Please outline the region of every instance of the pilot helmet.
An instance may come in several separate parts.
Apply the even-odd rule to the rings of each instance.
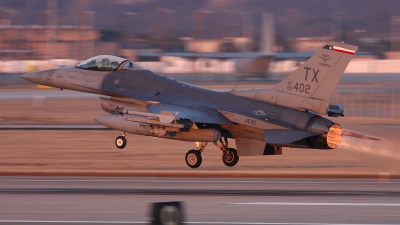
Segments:
[[[104,58],[103,60],[102,58],[102,64],[105,65],[109,65],[110,63],[109,59],[108,58]]]

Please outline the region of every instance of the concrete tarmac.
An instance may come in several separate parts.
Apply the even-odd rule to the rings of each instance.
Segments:
[[[242,179],[158,178],[141,178],[131,177],[127,178],[81,177],[15,177],[0,177],[0,224],[146,224],[149,220],[151,202],[182,201],[184,205],[184,218],[186,224],[346,224],[400,224],[400,180],[348,179]]]
[[[128,135],[128,145],[124,150],[117,149],[114,143],[115,137],[122,133],[112,130],[37,130],[33,129],[11,130],[0,130],[1,139],[0,144],[0,175],[44,175],[119,176],[198,177],[293,177],[357,178],[400,178],[400,171],[399,164],[400,154],[397,150],[399,125],[394,126],[376,125],[353,125],[349,127],[351,131],[362,132],[374,137],[386,137],[388,140],[374,141],[345,137],[340,147],[329,151],[306,149],[283,148],[283,155],[271,156],[257,156],[241,157],[238,164],[234,167],[227,167],[222,163],[220,150],[214,144],[209,144],[202,154],[203,164],[197,169],[190,169],[186,164],[184,158],[187,151],[193,148],[194,143],[134,135]],[[235,147],[235,142],[231,139],[230,146]]]

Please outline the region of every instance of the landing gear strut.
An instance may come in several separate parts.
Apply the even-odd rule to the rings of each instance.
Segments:
[[[127,143],[127,141],[125,137],[126,137],[127,133],[125,132],[124,131],[123,136],[118,136],[115,141],[116,147],[120,148],[118,149],[124,149],[122,148],[126,147]]]
[[[218,142],[214,143],[218,148],[220,148],[223,153],[222,156],[222,160],[225,165],[230,167],[234,166],[238,163],[239,159],[239,157],[236,149],[232,148],[229,148],[228,144],[228,140],[225,136],[223,141],[221,137]]]

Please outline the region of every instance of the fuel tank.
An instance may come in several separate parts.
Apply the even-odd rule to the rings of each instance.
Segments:
[[[174,127],[175,124],[163,124],[165,125],[147,123],[135,122],[131,120],[138,119],[144,119],[149,120],[145,117],[126,115],[110,114],[108,115],[100,116],[95,118],[96,121],[101,124],[110,128],[133,134],[137,134],[142,135],[158,137],[162,138],[179,140],[184,141],[214,142],[218,141],[221,136],[220,131],[213,129],[200,129],[184,128]]]

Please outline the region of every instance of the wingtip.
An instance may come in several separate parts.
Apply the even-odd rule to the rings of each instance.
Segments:
[[[329,42],[328,46],[329,45],[335,46],[341,48],[342,48],[356,52],[357,52],[358,48],[358,46],[348,44],[341,42],[343,43],[337,42]]]

